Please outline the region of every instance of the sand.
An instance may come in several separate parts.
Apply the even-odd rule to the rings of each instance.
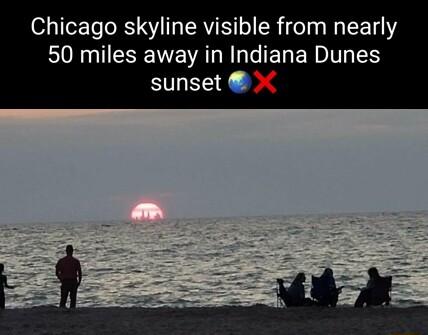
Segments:
[[[391,307],[377,308],[355,309],[349,307],[343,307],[334,309],[311,307],[290,309],[255,306],[250,307],[186,308],[80,308],[74,311],[60,310],[56,308],[44,307],[0,311],[0,335],[17,334],[23,335],[30,334],[56,335],[75,334],[87,335],[94,334],[159,334],[193,334],[276,334],[310,335],[319,334],[350,334],[390,335],[395,334],[428,334],[428,307],[398,308]]]

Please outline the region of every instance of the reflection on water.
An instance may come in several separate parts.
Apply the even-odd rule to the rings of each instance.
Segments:
[[[55,265],[67,243],[75,245],[75,254],[82,262],[84,277],[78,298],[79,306],[205,306],[238,304],[247,305],[259,303],[271,305],[275,302],[273,291],[276,278],[281,277],[290,282],[298,271],[306,271],[308,279],[306,286],[308,295],[310,287],[310,274],[320,274],[325,266],[333,267],[338,285],[346,285],[339,302],[343,304],[353,304],[359,290],[367,281],[366,269],[376,265],[382,274],[393,275],[393,303],[400,305],[428,304],[428,253],[427,249],[428,213],[411,213],[359,215],[298,216],[216,219],[171,220],[160,223],[147,223],[136,225],[121,222],[0,225],[0,261],[5,263],[10,284],[19,286],[13,291],[7,291],[7,306],[12,307],[25,307],[37,305],[56,305],[59,300],[59,286],[55,276]]]

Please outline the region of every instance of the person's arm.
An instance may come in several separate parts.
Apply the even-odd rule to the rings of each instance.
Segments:
[[[59,280],[62,281],[61,276],[60,263],[58,260],[58,263],[56,265],[56,275]]]
[[[81,266],[79,261],[77,261],[78,263],[78,267],[77,271],[78,277],[78,285],[82,284],[81,283],[82,277],[82,273]]]
[[[2,277],[4,278],[4,287],[10,289],[14,289],[15,287],[10,285],[9,286],[7,282],[7,278],[6,276]]]

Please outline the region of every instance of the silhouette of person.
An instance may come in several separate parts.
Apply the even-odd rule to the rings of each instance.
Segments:
[[[323,273],[319,278],[319,286],[317,289],[313,288],[313,297],[317,299],[319,305],[324,306],[329,306],[335,307],[337,304],[338,296],[342,289],[342,287],[338,288],[336,287],[336,283],[334,277],[332,268],[326,268]]]
[[[7,281],[7,277],[4,275],[3,274],[4,268],[4,264],[0,264],[0,309],[5,309],[5,297],[4,288],[13,289],[14,289],[14,286],[8,285]]]
[[[355,303],[354,307],[363,307],[365,303],[367,306],[377,303],[374,301],[372,301],[373,293],[376,293],[376,290],[380,289],[383,285],[383,278],[379,274],[377,268],[373,267],[368,270],[369,279],[366,286],[361,290],[359,295]]]
[[[312,300],[309,298],[305,298],[305,289],[303,283],[304,283],[306,279],[305,274],[302,272],[297,274],[297,275],[288,289],[287,292],[290,299],[290,306],[309,306],[313,304]]]
[[[66,250],[66,256],[60,259],[56,265],[56,277],[60,280],[61,284],[61,293],[60,308],[65,308],[68,296],[70,294],[70,308],[76,308],[77,291],[82,279],[82,273],[81,266],[79,260],[73,257],[73,252],[74,250],[72,245],[67,245]]]

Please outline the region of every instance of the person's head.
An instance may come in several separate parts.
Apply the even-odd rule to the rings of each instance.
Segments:
[[[284,283],[283,279],[279,278],[277,279],[277,283],[281,285],[282,284]]]
[[[333,277],[333,270],[330,268],[326,268],[323,273],[323,276],[328,277]]]
[[[0,263],[0,273],[3,273],[4,269],[4,264]]]
[[[371,279],[375,279],[380,277],[379,273],[376,267],[372,267],[368,270],[368,274]]]
[[[303,272],[299,272],[301,273],[298,273],[295,279],[296,282],[305,282],[306,278],[304,273]]]
[[[72,245],[67,245],[66,248],[66,253],[68,256],[72,256],[73,254],[73,252],[74,250]]]

